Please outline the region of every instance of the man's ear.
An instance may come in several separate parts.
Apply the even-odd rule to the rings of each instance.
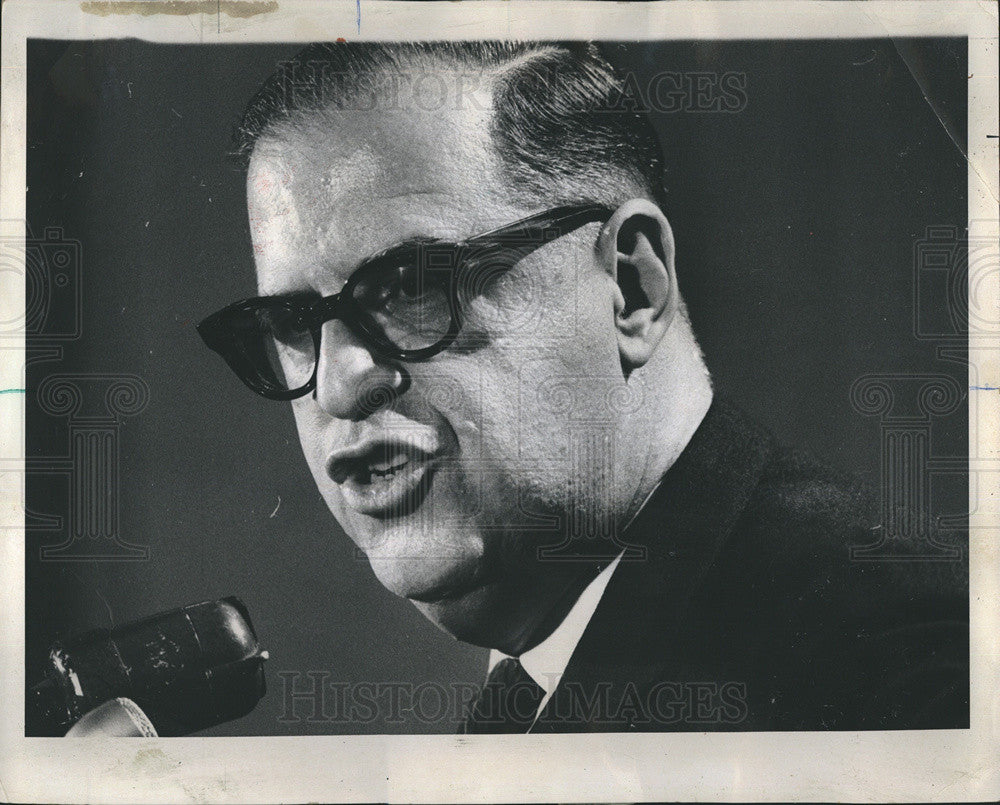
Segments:
[[[656,205],[645,199],[632,199],[619,207],[605,225],[599,246],[602,260],[615,281],[614,315],[622,367],[626,375],[647,362],[676,315],[679,304],[674,263],[674,242],[671,228],[666,218]]]

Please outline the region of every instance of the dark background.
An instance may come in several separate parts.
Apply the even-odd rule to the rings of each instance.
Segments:
[[[326,671],[339,682],[481,682],[487,652],[455,642],[381,587],[325,509],[301,456],[289,409],[250,394],[200,342],[193,325],[207,313],[254,292],[242,173],[228,157],[231,131],[243,106],[264,78],[299,46],[168,46],[122,40],[78,43],[31,41],[28,50],[28,228],[36,241],[52,226],[80,244],[81,336],[61,341],[62,359],[29,364],[26,405],[28,459],[67,453],[67,422],[39,409],[37,387],[50,373],[95,372],[139,375],[151,390],[147,408],[120,421],[120,529],[126,539],[149,547],[148,562],[40,561],[40,549],[65,539],[58,531],[27,529],[26,643],[29,680],[40,672],[48,644],[62,633],[124,621],[195,601],[235,594],[247,603],[269,660],[270,695],[247,718],[215,728],[211,734],[452,731],[450,725],[425,725],[407,713],[401,723],[283,723],[281,672]],[[878,483],[878,421],[852,409],[848,392],[855,378],[872,372],[949,373],[965,388],[966,367],[935,358],[936,343],[913,336],[914,246],[930,226],[966,227],[966,45],[963,39],[642,44],[611,48],[611,59],[645,80],[658,71],[735,71],[746,75],[746,108],[732,113],[686,110],[654,116],[667,151],[667,213],[675,230],[681,286],[717,386],[788,443],[810,450],[836,466]],[[28,510],[66,517],[68,495],[65,478],[29,471]],[[933,450],[941,456],[967,455],[967,414],[935,420]],[[965,476],[938,492],[935,511],[949,514],[967,509]]]

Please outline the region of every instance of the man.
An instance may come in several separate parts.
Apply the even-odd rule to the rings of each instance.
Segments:
[[[861,490],[802,457],[787,453],[714,393],[677,284],[673,234],[662,205],[660,145],[615,72],[592,46],[537,43],[360,44],[312,45],[270,79],[247,109],[240,132],[260,297],[228,307],[199,325],[202,335],[252,389],[271,399],[290,400],[307,462],[330,510],[368,558],[379,580],[456,638],[492,649],[489,680],[463,728],[469,732],[912,728],[968,725],[967,600],[949,566],[851,562],[848,547],[873,542],[874,518]]]

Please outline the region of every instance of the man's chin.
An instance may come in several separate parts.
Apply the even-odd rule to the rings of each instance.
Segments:
[[[407,567],[400,561],[379,560],[371,563],[377,577],[386,588],[397,595],[407,599],[429,620],[445,632],[462,641],[483,646],[490,645],[500,620],[497,616],[497,584],[480,561],[456,564],[446,570],[438,566],[434,575],[421,575],[411,562]]]
[[[459,600],[478,589],[483,583],[483,571],[479,562],[471,560],[456,562],[443,567],[439,563],[429,560],[416,562],[412,559],[370,559],[370,563],[377,578],[387,589],[399,596],[420,604],[433,605],[446,605],[450,602]]]
[[[475,645],[493,648],[504,644],[508,637],[509,626],[504,617],[498,617],[498,599],[496,585],[483,583],[469,586],[462,590],[454,589],[447,594],[426,600],[409,599],[422,614],[443,631],[461,641]]]

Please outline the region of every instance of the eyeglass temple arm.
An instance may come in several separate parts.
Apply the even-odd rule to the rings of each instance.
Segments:
[[[541,227],[566,228],[561,234],[566,234],[586,224],[600,221],[604,222],[612,215],[613,210],[605,205],[595,204],[568,205],[535,214],[466,240],[464,245],[479,245],[492,241],[515,237],[529,229]]]

